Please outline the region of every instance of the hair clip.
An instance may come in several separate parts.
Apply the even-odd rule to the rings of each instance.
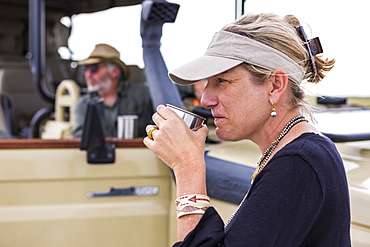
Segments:
[[[323,47],[322,49],[321,43],[319,37],[314,38],[309,40],[308,41],[307,36],[302,26],[300,26],[296,28],[296,29],[305,46],[307,50],[308,51],[312,69],[314,73],[317,73],[317,70],[315,64],[314,56],[323,52]]]
[[[317,38],[310,39],[308,45],[309,43],[309,46],[311,50],[312,55],[314,55],[314,56],[318,54],[323,53],[323,49],[321,45],[321,43],[319,37],[315,37]]]

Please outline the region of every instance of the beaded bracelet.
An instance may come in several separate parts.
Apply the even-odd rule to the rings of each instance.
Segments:
[[[195,194],[191,194],[189,195],[185,195],[177,198],[176,200],[176,204],[177,218],[179,218],[185,215],[194,214],[204,214],[207,209],[210,205],[210,199],[209,197],[205,195]]]

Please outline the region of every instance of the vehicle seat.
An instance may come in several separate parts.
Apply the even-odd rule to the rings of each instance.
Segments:
[[[34,88],[32,74],[28,67],[20,67],[16,68],[0,68],[0,94],[4,95],[9,98],[13,107],[13,114],[15,121],[15,126],[19,133],[23,136],[22,131],[26,130],[33,115],[40,109],[46,106],[50,106],[52,104],[43,101]],[[28,133],[23,133],[26,135]]]
[[[65,139],[72,138],[72,132],[75,122],[75,107],[80,96],[80,88],[78,84],[73,80],[63,80],[59,85],[56,90],[55,109],[55,120],[51,120],[47,121],[44,127],[44,130],[41,136],[42,139]]]

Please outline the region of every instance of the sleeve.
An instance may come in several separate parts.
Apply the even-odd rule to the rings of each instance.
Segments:
[[[247,199],[242,205],[232,221],[225,230],[223,221],[213,207],[208,209],[194,230],[187,235],[183,242],[176,243],[173,247],[213,247],[217,246],[228,247],[239,247],[246,246],[250,247],[259,246],[298,246],[303,243],[314,223],[323,201],[323,197],[320,183],[316,174],[309,164],[298,155],[288,155],[273,159],[257,177],[251,188]]]
[[[209,207],[206,211],[202,218],[193,231],[190,232],[182,242],[178,242],[173,245],[173,247],[217,247],[224,237],[225,236],[224,229],[224,222],[213,207]]]

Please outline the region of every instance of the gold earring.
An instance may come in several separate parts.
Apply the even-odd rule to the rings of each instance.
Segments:
[[[270,116],[272,117],[276,117],[277,113],[276,110],[276,106],[273,102],[272,104],[272,111],[271,109]]]

